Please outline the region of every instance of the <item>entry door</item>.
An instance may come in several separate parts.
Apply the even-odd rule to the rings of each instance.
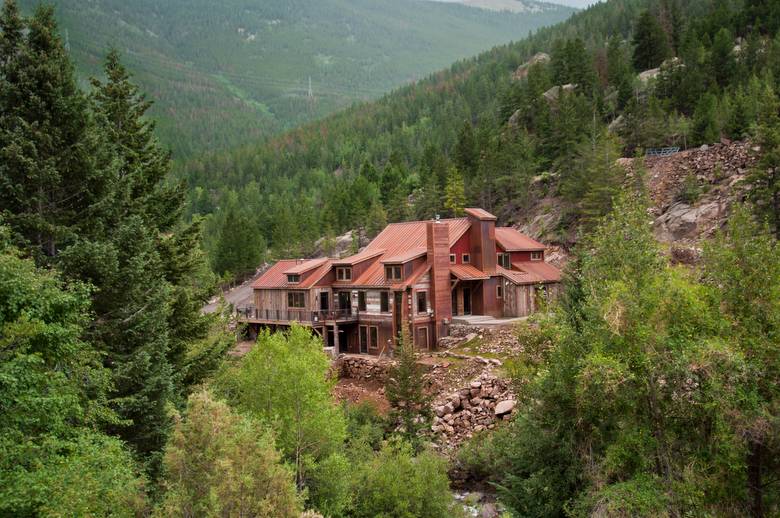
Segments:
[[[471,300],[471,291],[469,287],[464,287],[462,291],[463,291],[463,309],[464,315],[470,315],[472,311]]]
[[[429,346],[428,343],[428,326],[422,327],[417,327],[417,347],[423,349],[427,350]]]
[[[320,310],[323,311],[328,311],[329,309],[329,293],[326,291],[324,291],[320,293]]]
[[[345,313],[349,313],[351,309],[351,296],[349,292],[339,292],[338,295],[339,305],[339,309]]]

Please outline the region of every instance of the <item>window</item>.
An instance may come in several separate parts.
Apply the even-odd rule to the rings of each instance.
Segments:
[[[296,274],[288,274],[287,277],[288,283],[292,284],[296,284],[300,282],[300,275]]]
[[[361,311],[366,311],[366,292],[364,291],[359,291],[358,294],[358,310]]]
[[[392,266],[386,266],[386,276],[387,280],[402,280],[402,267],[399,265]]]
[[[385,313],[389,312],[389,292],[383,291],[381,292],[380,293],[380,312]]]
[[[470,254],[462,254],[462,262],[465,264],[469,264],[470,262]]]
[[[531,252],[531,260],[534,261],[539,261],[543,259],[543,252],[539,251],[534,251],[536,252]]]
[[[503,284],[502,284],[500,280],[499,283],[496,287],[496,297],[500,299],[501,298],[503,298],[504,290]]]
[[[449,260],[450,264],[455,264],[456,262],[456,254],[449,254]]]
[[[419,291],[417,294],[417,312],[418,314],[427,312],[427,293],[423,291]]]
[[[305,296],[304,292],[288,292],[287,296],[288,300],[288,308],[305,308]]]
[[[369,346],[370,348],[374,349],[378,348],[378,327],[373,326],[369,328],[369,335],[370,339]]]
[[[498,256],[498,264],[504,268],[509,269],[511,269],[511,254],[507,253],[499,253]]]
[[[351,281],[351,267],[336,267],[336,275],[337,281]]]

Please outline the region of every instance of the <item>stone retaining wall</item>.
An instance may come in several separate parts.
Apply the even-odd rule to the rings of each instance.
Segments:
[[[338,374],[339,378],[345,378],[368,381],[369,380],[377,381],[384,383],[387,379],[390,369],[395,365],[394,361],[386,358],[382,358],[367,356],[361,356],[340,354],[334,363],[333,368]]]

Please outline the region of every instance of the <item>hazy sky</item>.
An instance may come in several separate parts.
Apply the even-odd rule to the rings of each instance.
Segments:
[[[593,0],[546,0],[551,3],[555,3],[580,8],[584,8],[597,2]]]

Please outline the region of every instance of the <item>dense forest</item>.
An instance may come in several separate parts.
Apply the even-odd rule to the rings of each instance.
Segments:
[[[95,0],[52,0],[82,83],[100,72],[102,57],[115,46],[145,93],[156,101],[150,113],[158,122],[158,136],[180,158],[255,141],[349,106],[352,102],[377,98],[386,92],[482,50],[526,36],[531,30],[567,19],[574,9],[527,0],[526,12],[513,14],[419,0],[398,0],[391,4],[377,0],[224,0],[217,2],[202,0]],[[21,0],[20,7],[30,13],[39,0]],[[313,97],[308,97],[310,77]]]
[[[609,1],[514,46],[502,47],[376,102],[360,106],[260,145],[189,162],[191,193],[157,136],[147,101],[114,51],[104,56],[102,75],[81,89],[51,7],[23,16],[14,0],[5,0],[0,18],[0,516],[457,517],[463,512],[450,493],[449,461],[429,448],[431,401],[415,350],[402,335],[384,391],[391,409],[382,416],[372,406],[335,403],[330,365],[320,339],[296,325],[286,333],[261,332],[255,347],[240,359],[226,353],[237,341],[226,311],[209,316],[200,311],[218,281],[213,271],[239,273],[259,260],[231,253],[264,239],[273,254],[304,254],[318,235],[352,229],[371,235],[382,221],[460,212],[465,203],[479,203],[510,223],[535,177],[560,194],[582,234],[569,263],[559,304],[515,329],[524,349],[505,364],[519,401],[511,420],[468,441],[452,462],[473,480],[489,484],[510,516],[587,517],[777,516],[780,512],[780,106],[780,4],[766,0],[737,2]],[[729,223],[703,246],[701,261],[692,266],[672,266],[652,234],[644,185],[614,166],[616,158],[665,144],[701,145],[725,137],[753,139],[759,162],[746,176],[750,194],[733,208]],[[517,68],[545,49],[551,56],[528,67],[511,79]],[[637,72],[658,67],[658,76],[644,85]]]
[[[596,5],[564,22],[519,42],[494,49],[371,103],[363,104],[258,145],[202,156],[177,168],[177,176],[190,182],[190,213],[206,216],[206,248],[216,272],[237,274],[254,268],[257,255],[243,265],[238,258],[224,261],[220,246],[238,239],[230,233],[243,232],[257,248],[267,247],[269,257],[308,255],[316,239],[353,230],[368,232],[379,220],[395,221],[452,213],[461,199],[497,214],[503,223],[512,223],[517,213],[528,207],[531,184],[538,181],[569,203],[565,224],[574,227],[604,213],[624,174],[612,159],[667,145],[690,147],[719,141],[721,137],[738,139],[755,135],[758,124],[774,125],[774,112],[761,108],[775,103],[780,67],[777,14],[772,2],[673,0],[618,0]],[[523,67],[538,52],[546,52],[550,59]],[[652,78],[639,77],[640,72],[661,67]]]

